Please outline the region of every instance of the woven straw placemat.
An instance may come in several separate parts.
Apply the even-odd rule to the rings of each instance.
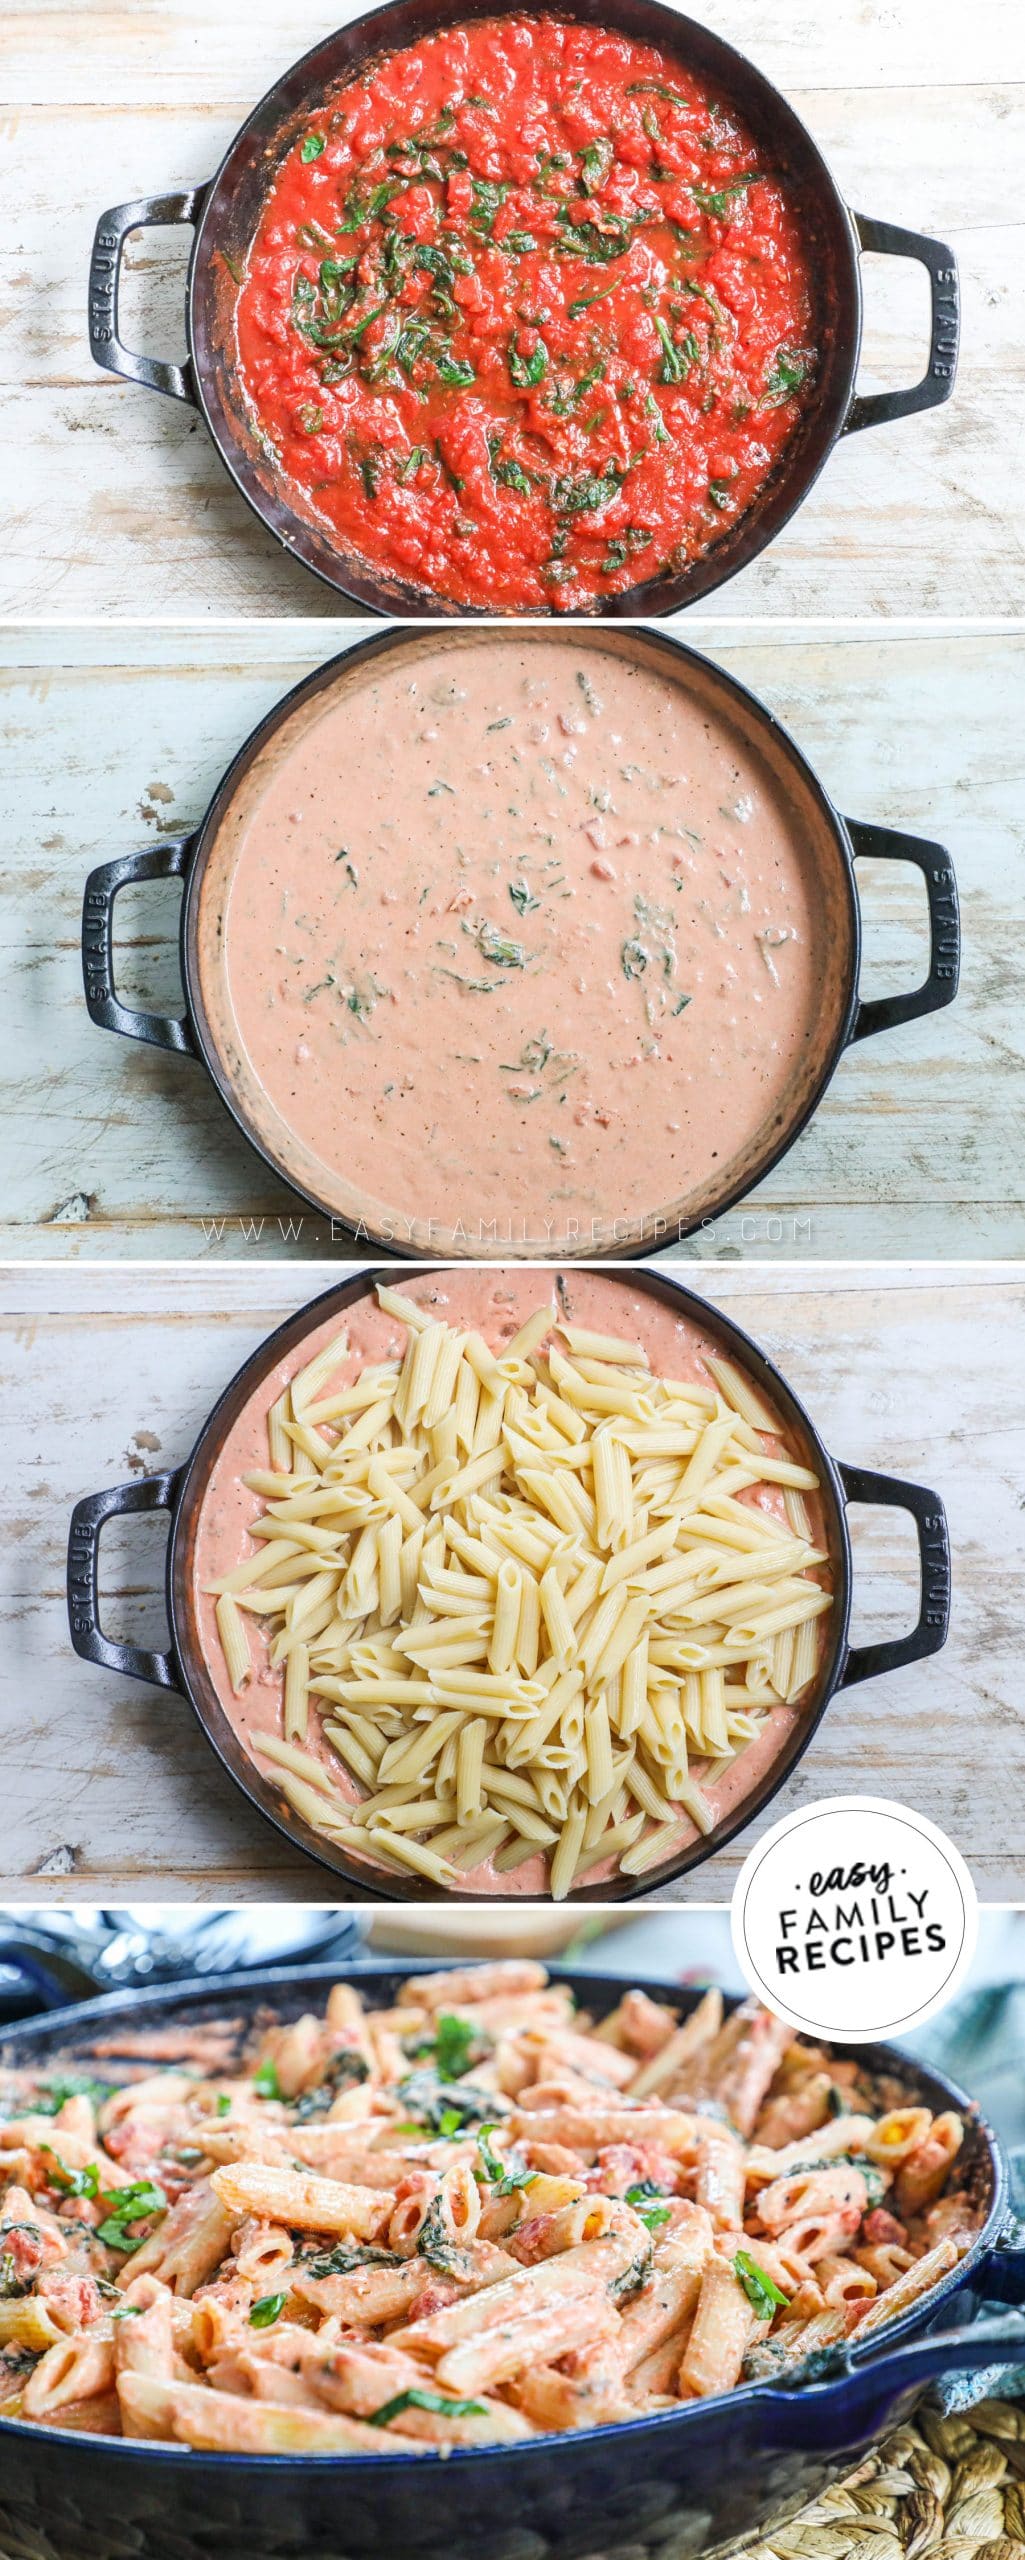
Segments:
[[[981,2401],[968,2412],[946,2415],[925,2405],[914,2421],[894,2432],[855,2470],[781,2528],[744,2547],[744,2560],[926,2560],[1025,2560],[1025,2405],[994,2399]]]

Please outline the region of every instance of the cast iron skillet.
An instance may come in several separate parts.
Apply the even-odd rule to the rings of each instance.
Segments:
[[[63,2429],[0,2421],[0,2531],[7,2560],[158,2560],[379,2560],[574,2560],[628,2549],[648,2559],[704,2560],[739,2537],[779,2524],[912,2413],[934,2376],[1022,2357],[1025,2327],[1019,2315],[977,2319],[980,2300],[1025,2301],[1025,2253],[1008,2205],[1006,2167],[994,2136],[956,2085],[884,2045],[860,2048],[866,2070],[897,2075],[909,2098],[968,2119],[965,2167],[984,2219],[969,2252],[946,2279],[871,2344],[821,2357],[804,2385],[749,2384],[714,2400],[586,2432],[441,2457],[213,2455],[147,2442],[91,2438]],[[116,2035],[119,2021],[134,2030],[230,2016],[244,2033],[268,2009],[285,2020],[322,2005],[337,1965],[181,1985],[156,1994],[121,1993],[20,2026],[0,2040],[0,2066],[91,2060],[91,2040]],[[608,2015],[623,1994],[625,1980],[550,1968],[594,2015]],[[350,1968],[370,2004],[389,2006],[416,1964],[390,1968],[372,1960]],[[691,2009],[699,1993],[648,1981],[649,1995]]]
[[[184,1691],[223,1765],[248,1797],[290,1841],[351,1882],[384,1900],[438,1899],[438,1887],[415,1875],[386,1874],[334,1848],[305,1825],[248,1756],[226,1718],[202,1655],[191,1595],[198,1517],[211,1470],[239,1414],[267,1377],[320,1325],[338,1318],[373,1287],[373,1274],[361,1273],[332,1288],[277,1329],[240,1370],[211,1413],[183,1469],[146,1476],[83,1498],[74,1509],[68,1536],[67,1599],[72,1645],[83,1660],[162,1688]],[[817,1682],[783,1753],[734,1813],[671,1860],[637,1878],[619,1874],[607,1882],[575,1887],[576,1900],[604,1904],[633,1898],[681,1877],[719,1850],[766,1808],[800,1760],[836,1692],[935,1653],[947,1639],[951,1574],[947,1521],[940,1497],[924,1487],[832,1460],[803,1406],[769,1359],[732,1319],[661,1271],[606,1275],[627,1296],[645,1295],[700,1324],[751,1377],[781,1415],[792,1443],[819,1476],[835,1597]],[[916,1524],[921,1578],[918,1622],[909,1634],[851,1647],[848,1638],[852,1593],[852,1559],[846,1511],[852,1501],[907,1511]],[[103,1524],[113,1516],[161,1510],[171,1513],[166,1578],[170,1647],[163,1653],[111,1640],[101,1630],[99,1607],[99,1545]],[[416,1276],[411,1267],[399,1273],[397,1285]]]
[[[634,1259],[714,1223],[776,1168],[816,1110],[847,1045],[949,1005],[957,993],[960,957],[958,900],[953,867],[943,847],[893,829],[841,816],[787,730],[744,685],[675,637],[653,630],[596,634],[591,646],[614,650],[686,684],[750,735],[812,829],[824,920],[818,1045],[795,1078],[779,1125],[683,1201],[654,1201],[640,1220],[609,1214],[582,1226],[577,1244],[559,1242],[541,1222],[532,1236],[512,1232],[520,1223],[511,1216],[500,1240],[488,1241],[488,1222],[467,1217],[444,1235],[441,1219],[408,1221],[395,1203],[391,1221],[367,1198],[354,1211],[341,1168],[335,1197],[317,1190],[318,1159],[308,1150],[298,1168],[285,1126],[271,1112],[228,1026],[215,1024],[203,993],[204,952],[222,949],[223,890],[212,892],[213,917],[203,919],[205,892],[222,821],[253,766],[288,720],[366,661],[432,647],[421,631],[393,630],[359,642],[305,679],[259,724],[228,768],[198,829],[98,866],[85,883],[82,929],[83,978],[89,1017],[100,1028],[202,1060],[241,1133],[279,1177],[332,1222],[332,1231],[388,1252],[399,1234],[407,1254],[534,1259],[560,1254]],[[861,909],[854,864],[861,857],[913,864],[923,875],[928,902],[930,945],[928,973],[920,986],[899,995],[861,1000]],[[179,946],[186,1007],[180,1018],[131,1008],[115,992],[114,915],[117,893],[130,882],[173,876],[184,880]],[[483,635],[446,631],[432,645],[448,654]],[[549,624],[521,634],[523,645],[552,639]]]
[[[335,548],[322,529],[294,506],[261,452],[246,417],[234,369],[232,268],[244,261],[276,165],[331,86],[347,81],[385,51],[410,45],[449,25],[521,12],[526,0],[390,0],[323,40],[277,82],[241,127],[211,183],[132,200],[102,214],[95,236],[88,287],[91,353],[100,366],[198,407],[236,487],[283,547],[337,590],[375,611],[431,617],[457,610],[443,598],[391,581]],[[759,496],[712,548],[680,572],[602,601],[590,610],[608,616],[667,615],[713,590],[755,558],[796,511],[841,434],[893,421],[944,401],[953,389],[959,336],[958,276],[952,251],[944,243],[847,210],[821,154],[793,110],[757,69],[717,35],[658,0],[560,0],[556,13],[661,47],[726,97],[795,192],[811,247],[819,297],[816,336],[824,352],[807,414]],[[862,326],[861,252],[913,258],[926,268],[930,281],[931,323],[927,371],[911,389],[860,395],[855,390]],[[183,366],[133,353],[119,339],[118,281],[125,241],[134,230],[153,223],[196,226],[186,290],[186,360]]]

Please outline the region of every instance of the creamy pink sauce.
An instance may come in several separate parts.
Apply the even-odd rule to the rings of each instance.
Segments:
[[[257,1550],[248,1525],[266,1506],[242,1481],[246,1473],[267,1467],[267,1411],[300,1368],[344,1330],[349,1350],[317,1392],[324,1397],[353,1382],[366,1365],[402,1355],[407,1333],[370,1295],[307,1335],[300,1346],[268,1374],[235,1422],[211,1470],[198,1521],[193,1566],[193,1603],[202,1652],[225,1717],[248,1751],[255,1731],[283,1731],[283,1677],[270,1666],[260,1619],[247,1618],[255,1674],[242,1696],[233,1696],[221,1653],[213,1600],[203,1586],[228,1573]],[[403,1282],[403,1293],[459,1329],[476,1329],[500,1353],[528,1316],[544,1303],[576,1324],[644,1345],[653,1373],[713,1385],[704,1356],[720,1347],[685,1315],[610,1275],[571,1269],[565,1273],[469,1268]],[[761,1731],[707,1791],[721,1823],[743,1802],[781,1755],[814,1698],[814,1689],[797,1706],[772,1708]],[[487,1863],[464,1871],[456,1893],[520,1895],[546,1891],[547,1863],[540,1855],[505,1875]],[[323,1736],[318,1715],[311,1707],[306,1747],[327,1767],[340,1792],[354,1802],[361,1792]],[[784,1517],[781,1491],[765,1486],[741,1496],[776,1517]],[[820,1495],[806,1495],[815,1543],[824,1544],[824,1511]],[[671,1856],[697,1838],[694,1825],[682,1815]],[[806,1458],[782,1433],[763,1442],[766,1450]],[[590,1869],[587,1882],[604,1882],[615,1869],[613,1860]],[[273,1777],[271,1764],[257,1760],[262,1775]],[[702,1764],[694,1761],[691,1772],[702,1782]]]
[[[245,1079],[300,1144],[303,1185],[336,1205],[341,1178],[379,1239],[475,1255],[499,1242],[552,1254],[680,1224],[681,1205],[742,1186],[803,1097],[832,998],[812,816],[715,688],[681,659],[675,673],[591,638],[491,636],[385,654],[333,685],[262,766],[235,828],[219,958]]]

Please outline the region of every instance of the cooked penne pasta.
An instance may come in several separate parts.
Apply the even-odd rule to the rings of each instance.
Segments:
[[[31,2070],[0,2075],[0,2123],[18,2144],[0,2148],[0,2408],[4,2415],[234,2452],[403,2451],[503,2441],[630,2416],[792,2371],[824,2344],[872,2335],[956,2266],[981,2218],[969,2175],[957,2182],[964,2125],[842,2064],[839,2073],[752,2001],[724,2017],[721,1996],[709,1992],[682,2022],[672,2006],[630,1990],[597,2026],[531,1961],[413,1975],[383,2012],[351,1983],[333,1986],[324,2013],[258,2024],[218,2078],[210,2077],[206,2030],[182,2031],[175,2065],[83,2091]],[[585,1858],[576,1812],[568,1815],[554,1857]]]
[[[245,1722],[244,1743],[296,1813],[350,1855],[454,1889],[497,1879],[522,1857],[523,1830],[510,1842],[503,1778],[529,1773],[535,1814],[554,1836],[532,1834],[536,1882],[560,1899],[587,1873],[652,1873],[720,1819],[716,1790],[738,1760],[786,1731],[812,1692],[833,1596],[826,1553],[815,1541],[815,1475],[785,1443],[779,1419],[735,1365],[702,1347],[693,1379],[660,1377],[641,1344],[571,1322],[541,1304],[502,1348],[395,1290],[378,1288],[377,1308],[396,1328],[390,1354],[360,1364],[344,1335],[336,1335],[300,1367],[267,1416],[269,1462],[244,1474],[254,1502],[246,1546],[205,1582],[230,1697],[266,1695],[266,1712]],[[424,1778],[421,1821],[402,1808],[380,1788]],[[274,1744],[302,1748],[313,1767],[281,1760]]]

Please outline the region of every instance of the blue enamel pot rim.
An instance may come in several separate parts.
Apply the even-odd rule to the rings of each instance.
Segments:
[[[278,2474],[316,2464],[318,2477],[334,2466],[342,2474],[371,2480],[405,2471],[413,2480],[481,2463],[565,2455],[568,2447],[604,2446],[699,2428],[711,2412],[794,2401],[795,2386],[763,2381],[647,2416],[496,2445],[406,2454],[332,2453],[261,2454],[200,2450],[147,2439],[120,2438],[12,2419],[0,2421],[0,2447],[7,2433],[27,2446],[51,2442],[133,2464],[157,2456],[176,2466],[214,2463],[221,2472]],[[298,1995],[342,1981],[395,1986],[417,1973],[462,1969],[462,1960],[407,1959],[398,1964],[374,1957],[347,1965],[330,1964],[192,1979],[150,1992],[121,1991],[31,2020],[0,2035],[0,2068],[17,2068],[31,2062],[33,2042],[59,2049],[62,2037],[73,2047],[91,2041],[93,2028],[140,2012],[164,2014],[184,2006],[247,2008],[281,1993]],[[966,2118],[988,2164],[991,2202],[970,2249],[935,2287],[888,2328],[885,2349],[852,2346],[844,2370],[835,2377],[797,2387],[802,2403],[840,2415],[849,2383],[870,2365],[885,2367],[889,2349],[928,2326],[937,2308],[957,2295],[1001,2235],[1008,2213],[1008,2178],[1001,2146],[973,2099],[944,2074],[922,2067],[898,2047],[882,2043],[853,2049],[870,2072],[892,2072],[912,2095],[917,2088]],[[568,1984],[584,2005],[597,2002],[610,2010],[631,1986],[687,2009],[701,1997],[701,1988],[660,1978],[582,1973],[554,1960],[545,1966],[551,1980]],[[738,2007],[742,1995],[725,1993],[726,2010]]]

